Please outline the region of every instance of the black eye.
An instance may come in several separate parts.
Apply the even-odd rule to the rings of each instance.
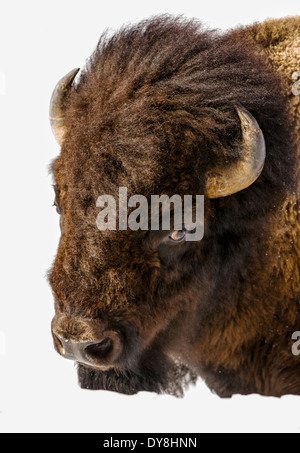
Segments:
[[[181,242],[185,239],[186,235],[186,231],[182,230],[176,230],[172,232],[172,233],[169,237],[172,241],[177,242]]]

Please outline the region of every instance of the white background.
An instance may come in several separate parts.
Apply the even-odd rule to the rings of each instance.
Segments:
[[[47,166],[60,151],[51,134],[48,119],[48,105],[52,90],[58,79],[72,68],[82,66],[96,44],[101,33],[107,28],[117,29],[125,23],[137,21],[159,13],[182,14],[189,18],[196,17],[212,28],[226,28],[268,18],[299,14],[299,1],[269,1],[213,0],[209,1],[169,0],[136,1],[64,0],[0,0],[0,198],[1,202],[0,267],[0,340],[0,432],[120,432],[124,433],[203,432],[300,432],[300,397],[286,397],[279,400],[257,396],[235,397],[231,400],[222,400],[211,394],[202,382],[188,392],[184,399],[142,393],[131,397],[105,392],[81,391],[77,385],[77,375],[73,364],[60,358],[53,350],[49,324],[54,313],[51,291],[44,277],[54,257],[59,239],[58,217],[52,207],[53,194]],[[3,349],[3,333],[5,337],[5,355]]]

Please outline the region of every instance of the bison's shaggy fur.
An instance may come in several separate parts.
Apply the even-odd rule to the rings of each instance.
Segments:
[[[292,72],[300,70],[299,45],[300,17],[270,22],[221,34],[204,28],[196,22],[180,18],[158,17],[124,29],[112,37],[104,35],[66,100],[66,134],[60,155],[53,167],[63,219],[63,232],[56,260],[50,275],[57,311],[74,318],[103,320],[122,332],[126,346],[116,369],[105,372],[79,367],[80,382],[83,387],[96,389],[105,388],[131,394],[141,390],[180,393],[181,386],[201,375],[215,392],[222,396],[255,392],[266,395],[300,394],[300,356],[291,355],[292,334],[300,329],[300,287],[299,190],[298,186],[299,154],[299,100],[291,96]],[[207,170],[225,167],[239,158],[241,138],[240,123],[234,106],[239,104],[249,110],[256,118],[264,134],[267,147],[266,165],[260,178],[247,190],[224,199],[206,200],[206,231],[203,241],[169,248],[159,243],[158,232],[141,232],[123,231],[100,233],[96,226],[96,201],[100,194],[117,195],[119,186],[127,186],[129,195],[137,194],[204,194]]]

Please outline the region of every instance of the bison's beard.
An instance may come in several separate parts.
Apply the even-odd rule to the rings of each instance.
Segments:
[[[170,360],[167,356],[160,354],[160,356],[152,353],[145,358],[142,363],[132,369],[111,369],[107,371],[86,368],[85,366],[79,364],[78,369],[79,383],[81,388],[93,390],[106,390],[131,395],[135,394],[142,391],[171,394],[177,397],[182,397],[186,388],[191,384],[196,383],[197,375],[184,365]]]

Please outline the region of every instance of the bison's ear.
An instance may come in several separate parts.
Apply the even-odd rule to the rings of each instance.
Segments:
[[[49,113],[50,117],[50,121],[53,133],[57,141],[61,146],[65,132],[64,119],[64,99],[76,76],[80,69],[76,68],[71,71],[61,79],[60,79],[55,88],[51,97]]]
[[[242,107],[236,107],[237,112],[241,121],[243,135],[243,139],[241,157],[239,161],[224,170],[216,169],[207,174],[206,189],[206,193],[207,197],[212,199],[230,196],[247,188],[255,182],[263,170],[266,156],[266,147],[263,134],[256,120],[247,110]]]

